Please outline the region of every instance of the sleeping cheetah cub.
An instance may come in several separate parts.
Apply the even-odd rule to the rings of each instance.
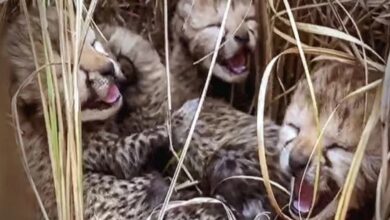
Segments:
[[[265,190],[262,183],[258,181],[247,179],[226,179],[236,176],[248,176],[261,177],[260,167],[258,157],[257,127],[256,117],[247,114],[237,110],[223,102],[212,99],[206,99],[203,106],[189,149],[187,153],[185,163],[202,182],[202,188],[206,194],[221,198],[239,212],[243,219],[253,219],[259,215],[264,215],[265,212],[272,212]],[[278,162],[279,154],[277,147],[277,143],[279,131],[279,126],[267,119],[264,124],[265,136],[265,146],[267,154],[267,163],[271,180],[276,182],[287,188],[289,184],[288,177],[282,172]],[[198,104],[198,98],[185,103],[182,108],[173,114],[173,131],[176,143],[175,146],[179,148],[184,145],[194,114]],[[280,206],[288,205],[288,196],[283,192],[274,188]]]
[[[172,91],[173,107],[176,108],[181,105],[186,101],[200,96],[201,91],[204,85],[219,31],[226,5],[226,1],[214,0],[180,0],[177,6],[172,20],[171,27],[173,42],[171,43],[172,47],[170,54],[170,60],[172,79]],[[255,48],[257,39],[257,23],[255,19],[255,9],[250,0],[234,0],[231,5],[224,30],[223,45],[219,51],[217,62],[213,70],[214,76],[227,83],[235,83],[242,82],[247,76],[249,72],[248,67],[250,56],[253,52]],[[202,60],[197,64],[193,63],[199,60]]]
[[[124,136],[111,131],[111,127],[105,127],[105,122],[111,122],[111,118],[115,117],[123,104],[123,98],[119,85],[123,83],[125,79],[117,63],[103,44],[102,45],[92,29],[88,29],[80,60],[80,68],[77,73],[80,104],[81,104],[81,118],[83,125],[84,204],[85,210],[84,214],[86,219],[146,219],[162,203],[169,184],[156,172],[143,170],[149,157],[156,149],[167,146],[168,137],[165,126],[157,126]],[[18,99],[18,106],[23,138],[29,166],[32,176],[50,219],[57,219],[57,212],[51,165],[39,89],[37,80],[35,77],[22,91]],[[25,18],[22,14],[9,27],[6,40],[6,48],[11,67],[11,95],[18,89],[22,82],[36,70],[35,66]],[[223,219],[224,215],[219,205],[183,207],[168,213],[167,219]],[[60,62],[58,19],[56,8],[47,8],[48,29],[53,47],[54,62]],[[39,65],[44,61],[44,51],[42,43],[41,30],[38,11],[32,10],[30,14],[30,19]],[[61,67],[56,67],[58,80],[62,80]],[[133,35],[125,39],[130,42],[141,40]],[[135,67],[142,72],[144,63],[135,63]],[[142,56],[143,51],[138,51],[137,56]],[[40,214],[36,219],[43,219]]]
[[[313,150],[317,138],[315,122],[307,81],[301,81],[298,86],[287,109],[280,135],[278,146],[283,149],[280,158],[281,166],[285,172],[290,173],[295,177],[293,192],[291,199],[290,208],[291,213],[297,216],[307,217],[312,207],[312,213],[310,217],[314,219],[330,219],[334,216],[338,202],[338,193],[343,186],[358,143],[360,139],[364,126],[363,118],[365,105],[364,95],[357,96],[340,103],[347,94],[363,86],[365,82],[363,67],[343,64],[335,62],[331,62],[321,65],[313,74],[313,84],[319,111],[319,121],[321,129],[337,104],[341,105],[325,130],[322,142],[323,148],[321,156],[319,190],[317,199],[313,202],[313,192],[317,164],[314,160],[309,161],[310,154]],[[381,147],[380,128],[379,123],[373,131],[367,147],[350,205],[349,219],[371,219],[369,210],[374,203],[376,181],[381,162]],[[367,114],[369,116],[376,91],[367,92],[368,110]],[[374,79],[378,77],[372,72],[368,75]],[[305,166],[309,166],[305,175],[304,172]],[[360,213],[353,210],[360,209]],[[300,184],[303,184],[300,191]]]

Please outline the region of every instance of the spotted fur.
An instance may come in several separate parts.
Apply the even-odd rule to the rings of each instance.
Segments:
[[[79,82],[80,101],[82,108],[83,134],[84,183],[85,219],[143,219],[150,215],[164,199],[169,182],[163,179],[159,173],[146,171],[142,169],[150,155],[156,149],[166,146],[168,139],[166,128],[162,126],[152,126],[137,132],[137,127],[126,135],[122,135],[118,130],[113,128],[113,122],[122,104],[123,96],[119,96],[117,100],[106,108],[83,107],[88,102],[97,100],[101,101],[108,96],[110,86],[121,84],[125,78],[117,63],[111,55],[97,39],[93,31],[89,29],[80,60],[80,68],[78,72]],[[56,219],[57,213],[49,152],[37,80],[33,79],[20,94],[18,107],[24,144],[26,150],[29,169],[50,219]],[[24,16],[20,16],[10,26],[6,43],[11,65],[11,95],[21,84],[35,69],[31,46]],[[58,28],[56,8],[48,8],[48,29],[53,47],[52,51],[55,61],[59,61]],[[36,11],[30,13],[32,31],[39,64],[43,64],[43,49],[39,17]],[[178,213],[183,212],[181,219],[222,219],[223,213],[214,210],[211,215],[208,211],[193,214],[183,207],[172,210]],[[140,68],[146,63],[140,63],[134,58],[134,66],[143,72],[149,70]],[[141,103],[149,103],[141,91],[139,95]],[[130,43],[139,39],[133,35],[125,39]],[[61,78],[61,69],[57,68],[57,78]],[[168,219],[179,219],[171,215]],[[35,219],[42,219],[41,213]],[[144,51],[138,51],[138,56]],[[144,82],[140,79],[138,83]]]
[[[202,181],[202,187],[206,194],[221,198],[239,212],[243,219],[254,219],[256,216],[265,212],[272,212],[266,193],[261,182],[250,180],[237,179],[225,180],[227,178],[235,176],[248,176],[261,177],[260,167],[258,158],[257,125],[255,117],[238,111],[220,101],[213,99],[206,99],[191,142],[189,150],[186,156],[186,163]],[[271,121],[267,120],[264,125],[265,131],[265,148],[267,152],[267,164],[270,171],[271,179],[287,188],[288,180],[286,175],[282,172],[278,163],[279,152],[276,146],[280,127]],[[199,100],[195,99],[185,103],[182,108],[175,113],[173,121],[174,133],[176,140],[175,146],[179,148],[184,145],[196,108]],[[281,206],[287,204],[287,195],[276,189],[275,190],[278,200]]]
[[[267,201],[264,190],[258,182],[250,181],[240,181],[232,180],[218,187],[218,193],[213,190],[225,178],[236,175],[245,175],[260,176],[257,152],[256,121],[254,117],[238,111],[221,101],[214,99],[208,99],[204,107],[193,139],[193,143],[187,156],[187,165],[193,168],[195,176],[202,181],[202,189],[208,195],[220,198],[224,198],[231,207],[237,211],[237,215],[250,219],[260,213],[271,210]],[[165,121],[166,99],[166,85],[165,70],[156,52],[150,48],[146,42],[140,38],[137,43],[129,44],[123,40],[124,36],[133,34],[124,28],[113,28],[107,27],[102,29],[114,54],[118,57],[131,62],[128,66],[144,62],[145,58],[150,65],[142,67],[148,71],[139,71],[134,67],[136,74],[134,78],[141,79],[138,83],[130,86],[126,93],[127,101],[130,106],[138,106],[130,103],[137,103],[138,94],[145,98],[144,107],[139,110],[133,107],[128,109],[125,113],[122,122],[126,131],[141,130]],[[197,105],[195,100],[187,102],[173,114],[173,120],[174,136],[176,140],[175,146],[180,149],[187,134],[193,114]],[[279,183],[286,183],[285,178],[279,171],[275,149],[279,126],[268,120],[266,124],[266,148],[275,155],[269,157],[269,168],[276,172],[271,172],[272,178]],[[249,190],[241,193],[230,194],[230,189],[238,186],[244,186]],[[133,45],[140,45],[144,48],[142,54],[134,50]],[[281,203],[285,203],[286,197],[279,193]],[[178,90],[173,90],[172,97],[179,97]],[[143,118],[144,114],[150,117]],[[173,79],[178,75],[173,74]],[[139,89],[137,85],[143,85]],[[156,110],[151,110],[155,106]],[[149,121],[151,124],[144,123]],[[251,191],[255,192],[251,195]]]

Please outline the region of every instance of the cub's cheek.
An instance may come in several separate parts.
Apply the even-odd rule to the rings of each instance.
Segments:
[[[86,83],[87,79],[86,75],[84,71],[80,70],[78,76],[78,83],[79,101],[81,103],[83,103],[87,101],[89,97],[90,93],[88,87]]]
[[[291,146],[286,147],[282,148],[279,159],[280,166],[284,173],[285,172],[286,174],[290,174],[291,172],[289,165],[289,157],[291,149]]]
[[[349,169],[353,159],[353,154],[340,150],[333,150],[327,153],[328,157],[330,160],[331,166],[328,166],[327,169],[328,173],[332,176],[332,179],[336,181],[339,186],[342,186],[344,183],[349,171]]]

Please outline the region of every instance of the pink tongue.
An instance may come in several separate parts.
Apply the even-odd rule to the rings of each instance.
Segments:
[[[227,61],[227,63],[229,67],[234,73],[238,74],[243,73],[246,69],[246,55],[244,51],[241,51],[239,52]]]
[[[121,95],[119,90],[117,86],[114,84],[113,84],[109,87],[106,97],[102,100],[105,102],[109,104],[111,104],[117,101],[120,96]]]
[[[294,200],[292,205],[293,205],[296,210],[297,210],[302,214],[308,214],[312,206],[313,200],[314,187],[302,178],[296,178],[294,184]]]

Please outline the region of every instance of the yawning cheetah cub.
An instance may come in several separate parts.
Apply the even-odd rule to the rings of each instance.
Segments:
[[[212,56],[219,33],[221,29],[222,18],[226,8],[226,1],[212,0],[201,0],[197,1],[189,0],[179,0],[175,13],[172,20],[171,27],[173,40],[170,55],[170,61],[172,77],[172,94],[174,108],[181,106],[185,101],[198,97],[205,83],[207,72],[210,67]],[[223,42],[218,54],[217,62],[213,70],[213,75],[227,83],[235,83],[242,82],[249,75],[249,59],[255,48],[257,39],[257,22],[255,19],[255,7],[251,0],[236,0],[232,2],[223,32]]]
[[[280,162],[284,171],[292,174],[295,178],[290,206],[290,210],[294,215],[306,217],[312,207],[311,217],[315,219],[328,219],[334,216],[338,202],[338,193],[345,182],[358,143],[365,125],[364,119],[365,99],[363,94],[349,99],[341,103],[342,99],[351,92],[365,85],[365,78],[363,67],[331,62],[318,67],[312,76],[313,84],[319,112],[319,125],[321,129],[337,105],[341,105],[325,130],[322,142],[319,189],[316,201],[313,201],[314,184],[317,164],[314,159],[309,160],[317,139],[317,130],[308,85],[305,80],[300,82],[286,111],[283,125],[280,132],[280,137],[278,145],[282,150]],[[381,158],[380,128],[378,124],[371,135],[356,183],[349,209],[351,211],[372,205],[372,200],[375,194],[376,179],[380,168]],[[373,104],[375,92],[371,91],[367,93],[368,110],[365,114],[369,115]],[[378,77],[373,73],[369,73],[370,81]],[[303,173],[307,165],[307,173]],[[358,219],[366,219],[360,215]],[[367,213],[367,208],[362,213]],[[357,212],[348,212],[352,214]]]

